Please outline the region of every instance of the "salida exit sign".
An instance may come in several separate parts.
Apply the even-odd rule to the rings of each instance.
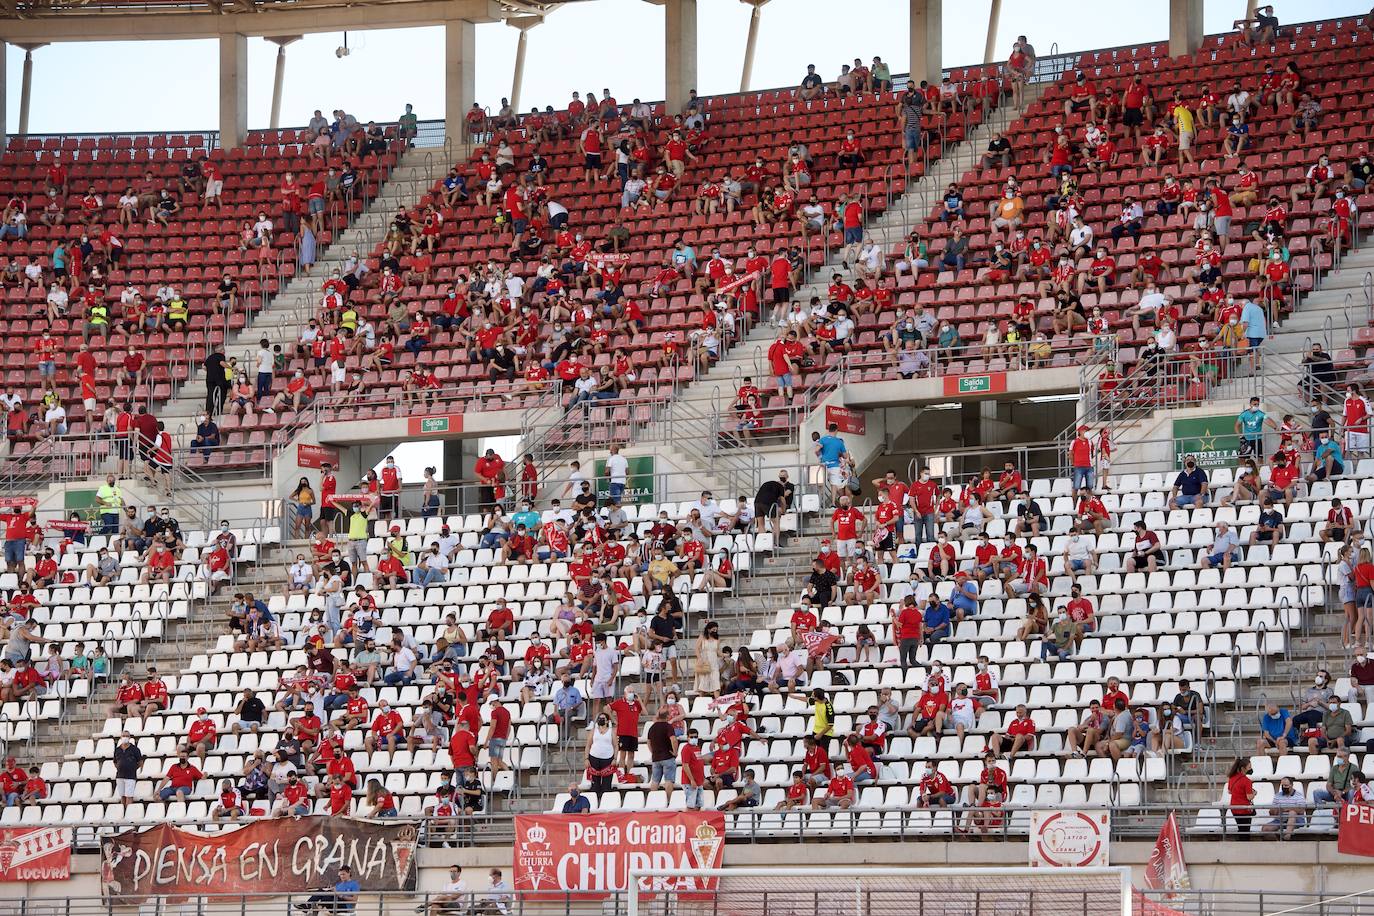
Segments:
[[[944,394],[948,396],[993,394],[1005,392],[1007,388],[1007,373],[991,373],[978,375],[952,376],[944,378]]]

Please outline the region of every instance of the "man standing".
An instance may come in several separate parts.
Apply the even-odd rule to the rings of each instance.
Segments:
[[[609,499],[618,501],[622,498],[626,488],[629,464],[627,459],[620,453],[620,446],[613,443],[610,447],[610,454],[605,463],[605,467],[608,480],[608,493]]]
[[[1092,448],[1092,443],[1088,436],[1089,428],[1085,426],[1079,426],[1075,437],[1072,441],[1070,447],[1070,460],[1072,471],[1072,486],[1075,492],[1085,487],[1091,487],[1095,484]]]
[[[847,483],[847,474],[843,459],[848,453],[844,441],[837,434],[839,425],[832,423],[827,427],[827,434],[817,440],[815,452],[820,463],[825,469],[826,479],[832,490],[832,494],[837,502]]]
[[[205,405],[206,412],[214,417],[220,413],[225,402],[229,386],[225,371],[226,361],[223,350],[222,344],[217,343],[212,346],[211,351],[205,358],[203,365],[205,372],[205,381],[207,390]]]

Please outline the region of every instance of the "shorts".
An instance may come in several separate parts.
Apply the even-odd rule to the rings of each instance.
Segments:
[[[1258,349],[1266,339],[1262,337],[1247,337],[1247,343],[1251,349]]]
[[[633,735],[620,735],[616,737],[619,750],[626,752],[634,752],[638,750],[639,740],[637,736]]]
[[[652,762],[650,782],[656,784],[664,782],[676,782],[678,762],[674,759],[670,758],[666,760]]]
[[[735,776],[732,774],[727,774],[714,777],[719,780],[722,785],[726,787],[733,787],[735,780]]]
[[[922,133],[920,127],[916,128],[906,128],[903,133],[904,143],[904,149],[913,151],[921,149],[922,145]]]
[[[1316,480],[1325,480],[1327,477],[1327,470],[1324,463],[1313,468],[1312,475]],[[1344,473],[1344,465],[1339,462],[1333,462],[1331,470],[1331,475],[1338,475]]]
[[[1179,150],[1184,151],[1191,149],[1194,137],[1194,133],[1189,131],[1181,131],[1178,136],[1178,146]]]
[[[1080,112],[1087,111],[1091,105],[1091,99],[1081,99],[1079,100],[1070,100],[1070,110],[1073,112]]]
[[[308,202],[307,209],[309,214],[317,214],[323,212],[325,209],[325,202],[323,198],[311,198]]]
[[[24,560],[27,541],[23,539],[9,539],[4,542],[4,556],[5,560],[8,565],[17,566],[23,564]]]
[[[858,541],[854,539],[847,540],[836,540],[835,544],[837,557],[845,558],[855,555]]]
[[[507,739],[500,739],[492,738],[488,743],[489,755],[490,759],[500,760],[504,761],[504,751],[507,743]]]
[[[792,373],[784,373],[777,376],[778,388],[783,389],[792,388],[794,385],[794,379]]]
[[[1369,449],[1370,445],[1370,434],[1366,432],[1358,432],[1348,431],[1346,434],[1346,451],[1365,451]]]
[[[775,287],[771,288],[773,303],[784,303],[788,301],[790,297],[790,289],[784,286],[782,287]]]
[[[1208,561],[1211,566],[1219,566],[1228,555],[1221,553],[1216,553],[1208,556]],[[1238,562],[1240,558],[1239,554],[1239,550],[1232,550],[1229,555],[1230,562]]]
[[[308,504],[298,504],[296,508],[297,515],[302,518],[308,520],[312,517],[312,506]]]
[[[599,169],[602,164],[602,158],[600,153],[593,153],[589,152],[584,154],[584,162],[585,168],[592,169]]]
[[[207,181],[205,188],[204,196],[207,198],[221,196],[223,189],[223,180],[219,179]]]
[[[1176,505],[1181,508],[1197,506],[1201,506],[1203,502],[1203,495],[1200,493],[1191,495],[1181,494],[1175,497]]]
[[[137,779],[129,779],[117,778],[115,781],[115,796],[131,798],[136,796],[137,783]]]
[[[838,465],[826,467],[826,472],[827,482],[833,487],[844,486],[848,479],[848,475],[845,469]]]
[[[1123,112],[1122,121],[1123,125],[1128,126],[1139,126],[1143,124],[1144,118],[1142,109],[1138,108],[1125,108]]]
[[[857,227],[845,227],[843,236],[844,244],[858,244],[862,241],[863,231],[863,226]]]

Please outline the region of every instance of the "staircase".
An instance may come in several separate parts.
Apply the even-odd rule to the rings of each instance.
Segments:
[[[995,110],[980,124],[968,131],[964,140],[945,146],[939,158],[932,161],[925,175],[906,186],[904,193],[890,201],[882,212],[865,222],[866,233],[881,241],[884,250],[892,250],[904,240],[914,226],[923,221],[950,182],[958,182],[966,171],[977,167],[989,139],[1021,116],[1043,91],[1042,84],[1028,85],[1022,105],[1007,104]],[[778,335],[772,323],[760,322],[732,347],[721,360],[683,389],[678,397],[710,411],[721,405],[721,393],[730,401],[740,378],[751,375],[762,388],[770,375],[765,352]],[[854,276],[843,260],[843,249],[836,249],[821,267],[812,270],[812,279],[797,290],[793,298],[806,303],[814,295],[825,298],[833,273]],[[807,414],[839,380],[836,373],[820,386],[807,392]]]
[[[408,148],[402,154],[376,197],[358,218],[320,254],[310,275],[297,273],[254,319],[252,323],[225,340],[225,355],[239,358],[240,368],[252,373],[252,356],[263,338],[286,349],[296,343],[300,330],[315,313],[319,304],[321,283],[353,253],[366,260],[384,239],[391,217],[398,207],[411,208],[448,170],[451,164],[434,155],[434,150]],[[172,429],[175,421],[194,425],[193,419],[204,404],[207,389],[198,364],[192,376],[160,411],[158,416]],[[459,149],[457,154],[461,159],[467,152]]]
[[[1367,245],[1352,250],[1344,256],[1338,268],[1321,278],[1318,288],[1302,298],[1296,311],[1276,329],[1272,329],[1266,345],[1278,353],[1292,354],[1296,360],[1310,350],[1312,342],[1320,342],[1331,353],[1347,348],[1358,330],[1369,325],[1374,316],[1374,246]]]
[[[163,678],[180,674],[189,667],[194,656],[210,651],[226,629],[229,605],[235,591],[247,591],[266,596],[281,585],[279,553],[291,547],[260,544],[257,563],[238,566],[238,578],[222,586],[217,595],[207,601],[192,601],[186,620],[167,620],[161,640],[141,640],[135,657],[113,667],[108,680],[93,690],[88,700],[68,700],[59,720],[40,723],[26,756],[38,761],[62,761],[73,758],[77,742],[95,738],[104,728],[120,677],[128,671],[137,681],[143,681],[147,666],[156,667]]]

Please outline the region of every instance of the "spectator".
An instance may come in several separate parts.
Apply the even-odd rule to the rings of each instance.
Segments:
[[[1280,840],[1292,840],[1294,831],[1306,825],[1307,800],[1301,791],[1297,790],[1291,777],[1284,777],[1280,782],[1280,787],[1273,797],[1269,810],[1272,820],[1264,825],[1262,829],[1263,833],[1277,833]]]
[[[1277,702],[1271,699],[1266,701],[1265,708],[1259,717],[1260,733],[1257,739],[1257,753],[1264,754],[1273,749],[1281,756],[1287,754],[1293,739],[1293,722],[1288,710],[1280,708]]]
[[[1226,522],[1218,522],[1215,529],[1215,534],[1211,548],[1206,551],[1200,564],[1202,569],[1218,568],[1225,570],[1229,569],[1232,563],[1240,561],[1239,538]]]

